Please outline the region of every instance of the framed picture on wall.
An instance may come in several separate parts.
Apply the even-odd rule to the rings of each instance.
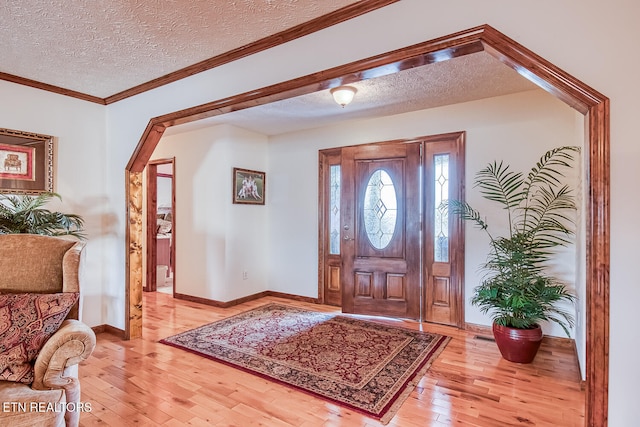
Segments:
[[[21,131],[6,129],[0,129],[0,193],[22,193],[27,194],[32,193],[53,192],[53,137]]]
[[[257,171],[237,168],[233,168],[233,190],[233,204],[244,204],[265,205],[266,173]]]

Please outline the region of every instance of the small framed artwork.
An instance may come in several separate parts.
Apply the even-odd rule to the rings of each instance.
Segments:
[[[233,168],[233,203],[238,204],[245,204],[264,205],[265,203],[266,174],[263,172],[237,168]]]
[[[7,129],[0,129],[0,193],[30,193],[53,192],[53,137],[45,135]]]

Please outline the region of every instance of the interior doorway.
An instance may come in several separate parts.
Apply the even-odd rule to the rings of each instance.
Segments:
[[[142,266],[143,230],[140,224],[144,210],[143,205],[142,172],[165,129],[172,126],[272,102],[316,91],[321,88],[368,78],[414,67],[418,64],[428,64],[481,51],[485,51],[584,115],[587,132],[586,150],[587,158],[586,226],[588,235],[586,255],[586,352],[587,356],[586,407],[586,425],[606,425],[608,414],[609,350],[610,241],[609,237],[610,219],[609,207],[610,201],[610,105],[609,98],[535,53],[488,25],[482,25],[410,46],[284,82],[153,118],[148,123],[126,168],[125,190],[127,195],[127,266],[125,306],[125,335],[128,340],[142,336],[142,303],[143,271]]]
[[[150,161],[147,166],[147,203],[146,216],[147,222],[146,281],[143,290],[149,292],[157,291],[174,295],[175,291],[175,180],[174,172],[175,158]]]
[[[342,307],[342,312],[405,318],[464,327],[464,296],[462,274],[464,267],[464,229],[458,217],[449,216],[445,202],[450,198],[463,199],[464,165],[464,132],[337,148],[320,151],[319,256],[319,291],[322,302]]]

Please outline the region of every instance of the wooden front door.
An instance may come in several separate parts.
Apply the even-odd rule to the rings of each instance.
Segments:
[[[417,319],[464,328],[464,230],[461,218],[449,216],[443,202],[450,198],[464,200],[464,131],[423,137],[414,140],[377,143],[358,146],[320,150],[319,237],[319,297],[322,302],[342,307],[343,312]]]
[[[420,142],[376,144],[343,148],[341,161],[342,177],[342,238],[341,242],[342,264],[341,275],[343,312],[420,319],[420,238],[420,203]]]

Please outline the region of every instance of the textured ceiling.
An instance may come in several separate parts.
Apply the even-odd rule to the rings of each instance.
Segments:
[[[334,102],[328,89],[318,92],[230,113],[167,129],[166,136],[213,125],[225,123],[268,135],[273,135],[323,126],[340,121],[385,116],[537,89],[539,88],[485,52],[480,52],[429,65],[413,68],[393,74],[352,84],[358,90],[352,103],[342,109]]]
[[[109,0],[21,0],[0,2],[0,71],[9,74],[101,98],[105,98],[311,20],[357,2],[353,0]],[[248,109],[169,129],[167,134],[223,123],[227,123],[270,135],[323,126],[332,122],[368,117],[383,116],[502,95],[537,88],[515,72],[485,53],[478,53],[427,66],[419,67],[388,76],[354,83],[359,90],[353,103],[343,109],[333,102],[328,90]]]
[[[12,0],[0,2],[0,72],[2,72],[94,96],[104,98],[287,29],[356,2],[355,0],[150,0]]]

